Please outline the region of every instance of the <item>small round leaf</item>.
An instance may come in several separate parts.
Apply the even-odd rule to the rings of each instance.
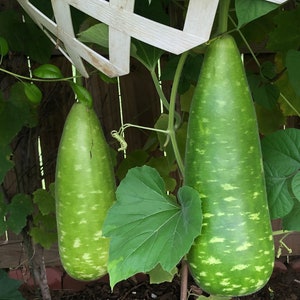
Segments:
[[[42,93],[40,89],[34,84],[30,83],[25,83],[24,90],[25,94],[28,99],[32,104],[36,105],[40,104],[40,103],[42,99]]]
[[[40,66],[34,70],[33,71],[34,76],[39,77],[37,78],[52,79],[56,79],[63,78],[63,76],[61,71],[57,66],[50,64],[45,64]]]
[[[93,104],[93,100],[91,95],[87,89],[85,87],[81,86],[80,85],[73,82],[71,82],[71,86],[76,96],[78,101],[84,104],[88,107],[91,108]]]
[[[9,49],[7,41],[2,37],[0,37],[0,54],[1,56],[5,56],[8,53]]]

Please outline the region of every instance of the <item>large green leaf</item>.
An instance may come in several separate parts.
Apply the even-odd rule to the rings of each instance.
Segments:
[[[8,145],[1,145],[1,142],[0,145],[0,184],[2,183],[6,174],[14,165],[13,161],[10,159],[11,151],[12,153],[10,146]]]
[[[168,25],[169,23],[169,16],[166,12],[166,7],[171,0],[153,1],[144,0],[140,0],[135,2],[135,7],[134,9],[135,13],[140,15],[144,17],[160,23],[163,24]]]
[[[103,233],[111,238],[108,268],[112,288],[119,281],[127,278],[139,272],[147,272],[154,269],[159,263],[166,272],[171,272],[180,260],[189,250],[195,237],[200,234],[202,221],[201,204],[198,192],[191,188],[186,186],[182,187],[178,193],[178,204],[173,197],[167,195],[163,180],[155,169],[148,166],[144,166],[129,170],[126,177],[122,181],[117,190],[117,201],[109,211],[104,224]]]
[[[294,205],[294,196],[290,191],[291,180],[297,173],[300,167],[300,130],[292,128],[284,130],[281,130],[269,135],[262,139],[262,148],[265,174],[266,178],[266,182],[271,219],[281,218],[290,213]]]
[[[277,69],[277,71],[280,75],[278,79],[276,80],[275,85],[279,88],[280,92],[281,93],[278,101],[280,104],[280,108],[283,113],[284,116],[289,116],[298,115],[300,111],[300,95],[297,95],[292,85],[289,77],[287,72],[283,71],[285,70],[284,57],[282,54],[278,53],[275,57],[275,61]]]
[[[43,248],[49,249],[56,241],[57,243],[57,234],[56,219],[54,215],[55,214],[51,214],[43,215],[42,213],[38,213],[33,216],[33,225],[30,229],[29,233],[32,237],[35,243],[39,243]]]
[[[0,299],[3,300],[20,300],[25,299],[22,295],[18,289],[20,286],[22,282],[21,281],[9,278],[7,274],[4,270],[0,269]]]
[[[278,6],[279,5],[263,0],[235,0],[236,16],[237,14],[238,22],[238,27],[240,27],[264,15],[277,8]]]
[[[272,133],[276,131],[281,128],[285,123],[285,117],[284,117],[282,112],[278,106],[277,106],[272,109],[268,109],[256,103],[255,102],[255,107],[257,118],[259,128],[259,132],[264,135],[267,135]]]
[[[286,59],[286,64],[288,76],[292,87],[297,95],[298,96],[300,96],[300,51],[297,51],[292,49],[287,52]]]
[[[79,33],[79,40],[85,43],[90,43],[98,45],[104,48],[108,48],[109,46],[108,33],[108,28],[107,24],[101,23],[94,25]]]
[[[0,35],[6,39],[10,50],[15,52],[22,53],[29,56],[31,59],[40,63],[45,63],[50,59],[54,46],[48,38],[39,27],[37,27],[29,17],[24,13],[25,19],[25,23],[21,13],[16,10],[6,10],[1,12],[0,13]]]
[[[33,210],[33,207],[31,199],[29,195],[25,194],[18,194],[13,197],[13,198],[10,204],[8,205],[7,210],[8,217],[7,222],[8,228],[14,232],[14,233],[19,234],[24,227],[25,227],[27,219],[27,216],[31,214]]]
[[[269,35],[267,46],[268,49],[274,51],[280,51],[285,52],[291,49],[298,49],[300,45],[300,7],[299,5],[293,10],[287,10],[281,11],[281,13],[277,15],[274,19],[275,26],[273,31]]]
[[[276,107],[277,101],[279,97],[279,91],[277,87],[269,82],[265,80],[259,75],[253,74],[249,74],[247,77],[250,88],[255,102],[267,109],[273,109]]]
[[[33,194],[33,202],[37,204],[39,209],[42,214],[42,215],[46,215],[50,213],[55,212],[55,200],[52,194],[44,189],[37,189]]]
[[[292,191],[297,200],[299,200],[300,202],[300,174],[299,169],[296,174],[293,176],[291,184]]]
[[[198,80],[199,75],[201,68],[203,60],[203,54],[193,53],[191,52],[188,56],[183,67],[178,88],[178,92],[181,96],[190,89],[191,85],[195,86]],[[165,64],[162,70],[161,80],[173,80],[180,57],[179,55],[171,55],[168,60]]]
[[[141,62],[150,72],[154,71],[157,65],[158,61],[164,52],[164,51],[155,47],[135,39],[132,39],[132,44],[133,42],[134,47],[131,47],[131,56],[132,56]]]
[[[296,231],[300,231],[300,202],[296,202],[292,210],[289,214],[284,217],[283,216],[282,225],[284,230]]]
[[[23,83],[19,82],[11,87],[9,99],[6,101],[0,97],[0,145],[6,145],[10,143],[12,139],[16,136],[23,126],[27,126],[32,127],[36,125],[38,117],[37,110],[37,106],[32,105],[32,104],[28,99],[25,93],[25,87]]]

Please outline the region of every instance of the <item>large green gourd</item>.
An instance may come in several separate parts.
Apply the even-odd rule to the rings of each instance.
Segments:
[[[73,105],[65,123],[59,147],[57,161],[55,186],[56,208],[59,249],[60,257],[63,265],[68,274],[74,278],[84,280],[94,280],[107,273],[107,267],[109,240],[102,236],[102,226],[108,210],[115,200],[115,185],[109,150],[98,119],[93,109],[79,102]]]
[[[185,184],[194,187],[201,195],[203,206],[203,225],[201,234],[195,241],[187,257],[189,262],[191,272],[195,279],[205,291],[211,294],[226,296],[239,296],[253,293],[262,288],[268,280],[273,270],[274,252],[272,233],[267,202],[259,137],[255,112],[244,69],[239,51],[233,38],[228,34],[211,42],[206,52],[200,76],[191,105],[189,121],[185,162]]]

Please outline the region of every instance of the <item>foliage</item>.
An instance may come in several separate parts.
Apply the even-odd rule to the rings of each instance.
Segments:
[[[268,198],[271,217],[272,219],[283,218],[284,224],[289,226],[284,226],[284,230],[299,230],[299,222],[295,222],[291,219],[295,218],[294,214],[298,214],[298,210],[300,195],[299,185],[300,185],[299,169],[300,165],[300,130],[298,129],[290,128],[285,130],[277,131],[265,137],[262,141],[262,150],[264,154],[264,167],[266,178],[266,185],[268,193]]]
[[[188,251],[195,237],[199,234],[202,222],[201,211],[201,206],[198,193],[190,187],[185,186],[180,188],[178,192],[178,204],[175,198],[167,195],[163,181],[156,170],[147,166],[130,169],[126,176],[117,189],[117,202],[108,213],[103,229],[103,233],[111,238],[110,253],[108,268],[112,288],[118,281],[129,277],[139,272],[149,272],[159,264],[165,271],[170,272],[174,269],[179,261]],[[120,249],[122,249],[122,255],[120,255]]]
[[[21,284],[21,282],[20,281],[9,278],[6,272],[2,269],[0,269],[0,299],[10,300],[20,300],[24,299],[18,289]]]

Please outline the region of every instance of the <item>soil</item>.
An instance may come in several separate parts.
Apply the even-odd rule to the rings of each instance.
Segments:
[[[175,276],[172,282],[166,282],[158,284],[150,284],[147,275],[135,277],[122,281],[117,284],[112,293],[108,282],[95,282],[87,284],[84,288],[79,291],[62,289],[51,290],[52,300],[108,300],[112,299],[119,300],[148,300],[152,299],[163,300],[180,300],[180,279]],[[274,268],[274,271],[268,283],[258,292],[252,295],[232,298],[232,300],[250,300],[255,299],[260,300],[264,299],[269,300],[295,300],[300,299],[300,258],[296,257],[292,261],[288,262],[283,260],[277,262]],[[29,300],[42,299],[38,294],[36,290],[25,285],[19,288],[24,298]],[[201,290],[195,284],[190,277],[188,288],[190,292],[189,300],[197,299],[197,294],[207,296],[209,300],[209,295],[203,294]]]

